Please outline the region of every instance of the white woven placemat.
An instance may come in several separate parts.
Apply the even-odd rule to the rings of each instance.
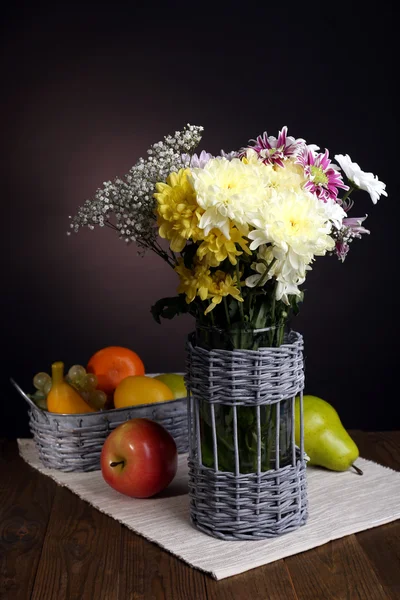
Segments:
[[[274,539],[262,541],[235,541],[229,542],[217,540],[199,532],[190,525],[188,516],[187,471],[186,455],[180,455],[177,475],[171,485],[157,498],[138,500],[121,495],[105,483],[100,471],[88,473],[67,473],[45,468],[40,463],[33,440],[18,439],[20,454],[28,464],[72,491],[101,511],[122,523],[137,533],[154,542],[192,566],[208,573],[216,579],[222,579],[326,543],[331,540],[393,521],[400,517],[400,473],[361,458],[357,460],[357,464],[365,473],[360,476],[351,471],[337,473],[308,467],[309,505],[310,516],[307,524],[298,530]]]

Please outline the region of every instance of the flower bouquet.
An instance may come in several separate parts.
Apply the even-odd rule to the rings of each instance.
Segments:
[[[366,173],[346,155],[335,155],[336,164],[330,159],[328,150],[319,153],[319,147],[288,135],[287,127],[283,127],[277,138],[264,133],[240,149],[214,156],[208,152],[194,153],[201,139],[202,127],[189,126],[153,145],[148,151],[147,159],[140,158],[125,177],[106,182],[93,199],[85,202],[71,222],[71,230],[78,231],[81,227],[110,226],[128,243],[135,242],[141,254],[151,250],[165,260],[179,277],[177,296],[158,300],[151,309],[157,322],[181,313],[190,313],[196,319],[196,329],[190,340],[188,384],[195,398],[193,434],[196,439],[192,455],[202,468],[236,475],[262,473],[297,465],[294,440],[295,395],[303,389],[301,337],[288,329],[289,319],[298,312],[303,296],[301,286],[317,257],[334,254],[343,262],[354,239],[369,233],[364,224],[366,216],[350,216],[355,190],[366,190],[375,204],[381,195],[387,195],[384,184],[371,173]],[[258,362],[249,368],[258,383],[234,379],[249,356],[256,356]],[[223,362],[228,379],[218,379],[207,362],[211,356]],[[288,360],[285,373],[271,370],[277,356]],[[202,349],[195,359],[206,363],[193,367],[193,348]],[[211,388],[219,390],[219,398],[211,397]],[[247,391],[257,388],[254,397]],[[267,365],[264,372],[258,364]]]
[[[350,196],[355,190],[367,190],[374,203],[386,193],[384,184],[371,173],[366,173],[346,155],[335,155],[338,166],[331,161],[328,150],[320,154],[317,146],[287,135],[287,127],[283,127],[276,138],[264,133],[239,150],[215,156],[203,151],[198,155],[193,152],[201,141],[202,127],[188,125],[182,130],[153,145],[148,151],[147,159],[140,158],[125,177],[106,182],[92,200],[87,200],[72,219],[70,227],[76,233],[82,226],[92,229],[96,226],[113,228],[126,243],[136,242],[141,255],[150,249],[167,262],[179,276],[178,296],[160,300],[151,308],[155,319],[170,318],[180,313],[190,313],[205,330],[210,327],[225,333],[224,344],[231,348],[255,348],[260,345],[279,346],[283,340],[284,326],[303,298],[300,288],[317,256],[335,254],[343,263],[353,240],[370,232],[363,226],[366,216],[350,218],[349,213],[354,204]],[[267,335],[254,338],[245,334],[270,327]],[[346,185],[339,164],[348,180]]]

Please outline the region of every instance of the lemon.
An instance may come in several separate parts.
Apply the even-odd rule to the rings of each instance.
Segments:
[[[129,376],[123,379],[118,385],[114,393],[114,404],[115,408],[120,408],[139,405],[162,402],[174,399],[174,395],[170,388],[163,382],[151,377],[150,376]]]

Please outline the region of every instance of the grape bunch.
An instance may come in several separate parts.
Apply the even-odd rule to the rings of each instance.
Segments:
[[[91,407],[97,410],[103,410],[108,396],[101,390],[96,389],[98,384],[97,376],[91,373],[87,373],[85,368],[80,365],[73,365],[69,370],[65,379],[82,397]],[[47,397],[52,387],[52,378],[48,373],[40,372],[33,377],[33,384],[35,388],[35,393],[29,397],[42,409],[47,410]]]
[[[103,409],[107,399],[107,395],[101,390],[96,389],[98,384],[98,380],[95,374],[87,373],[85,367],[78,365],[73,365],[69,370],[65,380],[75,388],[89,405],[98,410]]]
[[[35,388],[35,393],[29,397],[37,404],[37,406],[42,409],[47,410],[47,396],[51,388],[52,384],[52,380],[49,374],[44,372],[39,372],[34,376],[33,380],[33,384]]]

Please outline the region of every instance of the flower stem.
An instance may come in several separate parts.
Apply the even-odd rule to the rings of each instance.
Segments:
[[[263,287],[266,282],[268,278],[268,274],[271,269],[277,260],[275,256],[269,264],[264,260],[262,258],[260,262],[265,263],[266,269],[253,289],[248,293],[249,299],[248,305],[249,309],[249,313],[250,313],[254,300],[255,295],[257,288]]]
[[[276,282],[273,289],[273,293],[271,305],[271,322],[270,326],[271,328],[269,332],[269,341],[271,348],[273,344],[274,333],[275,323],[275,318],[276,296],[276,289],[278,284],[277,280]]]
[[[227,322],[228,327],[232,326],[231,325],[231,324],[228,307],[227,300],[226,296],[223,297],[223,301],[225,312],[225,314]]]
[[[256,286],[254,287],[261,287],[266,283],[269,272],[277,260],[278,259],[274,257],[267,267],[265,271],[260,278]]]
[[[244,324],[244,312],[242,302],[237,301],[239,305],[239,309],[242,325]],[[240,290],[240,274],[239,265],[237,261],[236,266],[236,272],[237,284]]]
[[[350,185],[349,190],[345,192],[345,193],[341,199],[340,199],[342,203],[346,200],[355,189],[357,189],[356,186]]]
[[[212,311],[211,310],[208,314],[210,315],[210,318],[212,326],[215,326],[215,322],[214,315]],[[210,299],[210,304],[212,304],[212,302]]]

